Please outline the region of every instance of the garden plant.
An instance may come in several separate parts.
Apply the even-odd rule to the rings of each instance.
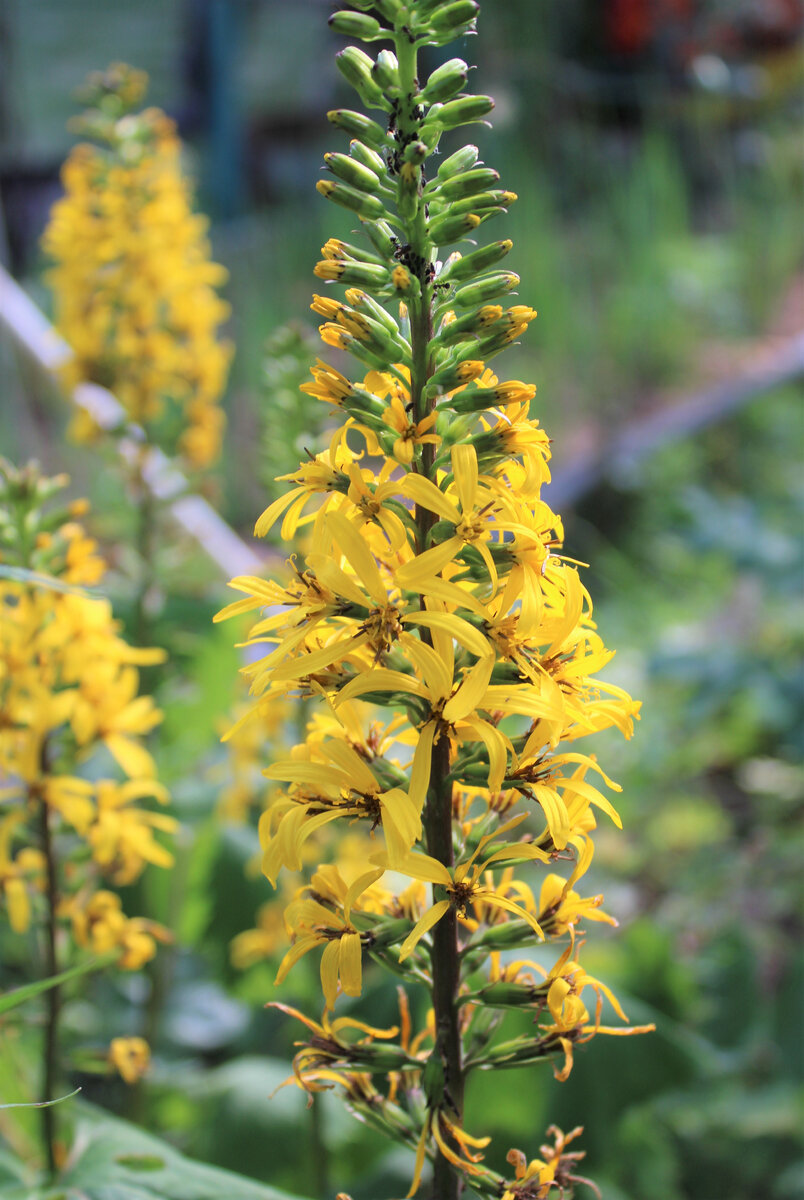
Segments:
[[[431,1161],[433,1200],[452,1200],[464,1192],[507,1200],[543,1200],[552,1190],[567,1196],[583,1179],[577,1129],[565,1134],[553,1127],[536,1159],[509,1148],[505,1174],[486,1164],[488,1137],[464,1124],[464,1097],[490,1070],[528,1068],[549,1059],[559,1081],[570,1075],[575,1047],[601,1033],[634,1033],[612,991],[580,965],[584,923],[614,920],[582,886],[593,855],[597,814],[620,825],[609,793],[618,789],[579,740],[613,726],[629,737],[640,707],[624,690],[598,678],[611,656],[596,629],[582,565],[563,553],[561,520],[540,496],[549,475],[550,439],[530,414],[535,386],[502,378],[487,364],[522,335],[537,313],[525,303],[509,303],[520,277],[500,265],[513,247],[505,239],[471,248],[485,222],[503,216],[516,199],[470,143],[453,146],[453,132],[489,116],[493,101],[465,91],[470,67],[459,57],[443,61],[424,78],[419,59],[474,31],[479,6],[471,0],[381,0],[332,15],[333,31],[381,47],[375,58],[352,44],[337,56],[338,67],[373,116],[340,107],[327,116],[350,139],[347,152],[328,152],[318,192],[356,217],[356,243],[328,239],[314,273],[329,288],[312,300],[324,345],[358,360],[356,372],[319,360],[303,390],[332,406],[336,421],[328,446],[284,477],[291,486],[256,521],[259,537],[281,522],[281,538],[305,541],[287,583],[247,576],[231,581],[241,596],[218,619],[257,611],[249,638],[252,709],[242,720],[259,720],[290,696],[311,702],[307,739],[264,773],[286,787],[260,819],[264,872],[271,882],[303,867],[323,828],[360,826],[372,837],[362,873],[347,883],[333,861],[321,863],[284,911],[292,942],[276,977],[280,985],[302,956],[319,953],[324,1015],[289,1011],[308,1031],[295,1056],[293,1081],[311,1094],[334,1087],[361,1119],[416,1152],[409,1195],[415,1194]],[[400,978],[399,1023],[384,1029],[334,1010],[361,993],[363,962],[370,957]],[[506,1038],[502,1018],[512,1008],[532,1013],[532,1033]],[[606,1003],[619,1023],[603,1024]]]

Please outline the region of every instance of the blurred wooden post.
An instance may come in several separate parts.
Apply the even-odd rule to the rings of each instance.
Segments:
[[[243,574],[261,574],[267,562],[238,536],[206,500],[190,491],[187,479],[173,462],[159,449],[152,447],[148,453],[143,473],[144,480],[152,495],[165,504],[175,522],[196,541],[227,577]],[[30,298],[4,268],[0,266],[0,326],[11,338],[25,361],[59,386],[59,372],[72,358],[71,349]],[[139,426],[129,421],[123,408],[111,392],[93,383],[81,383],[70,392],[70,401],[88,413],[99,426],[114,436],[116,449],[123,460],[132,465],[139,460],[144,434]]]
[[[207,43],[207,59],[210,89],[209,108],[210,136],[209,189],[215,216],[230,218],[243,211],[244,191],[241,112],[239,102],[236,70],[240,42],[241,6],[238,0],[209,0],[206,23]]]

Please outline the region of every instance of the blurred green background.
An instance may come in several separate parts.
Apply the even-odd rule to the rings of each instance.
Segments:
[[[554,1083],[549,1068],[474,1080],[466,1125],[535,1154],[546,1124],[586,1125],[584,1169],[611,1200],[790,1200],[804,1193],[802,1085],[801,832],[802,588],[804,264],[801,5],[797,0],[485,0],[478,37],[449,50],[479,64],[471,86],[497,98],[494,129],[476,132],[482,154],[520,198],[507,221],[522,300],[540,311],[526,343],[509,354],[505,372],[538,383],[534,412],[554,439],[554,505],[565,514],[568,552],[591,565],[585,575],[605,640],[619,651],[607,675],[644,699],[643,719],[632,744],[601,738],[596,750],[623,788],[624,835],[602,829],[591,879],[621,929],[592,928],[584,965],[612,985],[633,1021],[656,1021],[656,1035],[627,1041],[598,1038],[579,1055],[568,1083]],[[319,245],[351,227],[314,194],[322,151],[339,143],[323,112],[349,100],[334,68],[327,4],[316,0],[0,0],[0,190],[5,218],[4,254],[38,303],[48,306],[37,242],[57,190],[72,92],[88,71],[120,58],[151,72],[151,99],[178,119],[218,260],[227,265],[236,357],[227,402],[230,430],[221,468],[205,486],[230,522],[245,532],[272,492],[271,477],[294,467],[303,446],[323,434],[325,415],[295,390],[317,348],[308,304]],[[347,1187],[356,1200],[405,1192],[410,1164],[324,1098],[307,1114],[300,1092],[269,1093],[286,1075],[294,1029],[261,1005],[273,996],[271,963],[234,972],[227,946],[271,893],[264,879],[243,876],[256,845],[254,830],[216,822],[215,736],[236,690],[231,632],[208,626],[224,590],[193,557],[172,572],[166,552],[159,630],[182,670],[160,685],[167,716],[160,763],[185,829],[177,871],[144,882],[147,903],[177,928],[151,1086],[131,1102],[118,1084],[95,1084],[90,1097],[133,1115],[190,1154],[313,1198]],[[85,451],[64,445],[64,405],[1,345],[0,450],[69,470],[97,504],[99,532],[117,541],[129,518],[115,478]],[[102,984],[70,1017],[75,1030],[111,1036],[143,1006],[137,980]],[[357,1008],[378,1024],[395,1019],[394,984],[377,976]],[[315,1012],[317,981],[299,974],[282,997]],[[118,602],[126,612],[126,549],[116,551]]]

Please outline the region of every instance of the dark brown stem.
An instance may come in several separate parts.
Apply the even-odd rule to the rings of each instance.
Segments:
[[[456,911],[451,907],[434,928],[432,946],[433,1003],[436,1031],[435,1053],[441,1056],[444,1080],[444,1104],[460,1124],[462,1119],[464,1083],[458,1002],[460,967]],[[429,854],[451,869],[454,862],[452,808],[452,785],[448,780],[450,768],[448,735],[444,732],[432,749],[430,784],[423,817],[426,848]],[[416,419],[426,417],[430,407],[423,399],[423,388],[432,371],[428,346],[432,336],[431,289],[424,287],[422,299],[411,308],[412,363],[411,398]],[[463,1182],[440,1152],[434,1164],[433,1200],[459,1200]],[[417,505],[416,516],[420,551],[425,550],[427,537],[435,518],[432,512]],[[433,445],[427,443],[422,446],[421,471],[427,477],[436,482]],[[445,899],[447,890],[435,886],[434,901]],[[422,629],[422,637],[430,643],[429,630]]]
[[[51,977],[57,974],[59,969],[56,943],[58,891],[57,865],[53,845],[49,808],[43,796],[39,799],[39,826],[40,844],[46,866],[46,894],[47,914],[45,932],[44,977]],[[45,1102],[54,1100],[55,1093],[58,1051],[58,1024],[60,1009],[60,987],[52,987],[45,994],[46,1013],[43,1046],[41,1098]],[[57,1165],[55,1144],[56,1124],[55,1107],[50,1106],[41,1108],[42,1136],[49,1174],[55,1175]]]

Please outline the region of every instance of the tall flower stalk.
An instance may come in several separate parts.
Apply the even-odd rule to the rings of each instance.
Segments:
[[[38,978],[51,979],[63,971],[115,964],[125,970],[138,970],[155,955],[158,941],[169,940],[166,929],[142,917],[128,917],[113,886],[134,883],[148,863],[167,868],[174,860],[158,836],[175,831],[175,819],[148,807],[151,801],[166,803],[168,796],[143,741],[162,715],[148,696],[138,695],[138,667],[162,660],[161,651],[131,648],[122,638],[108,601],[85,590],[102,579],[107,567],[77,519],[86,511],[86,502],[58,503],[66,477],[44,478],[33,463],[19,471],[0,458],[0,921],[13,931],[6,968],[29,974],[30,946],[23,940],[33,930],[39,935]],[[44,998],[41,1081],[36,1094],[41,1107],[43,1158],[51,1175],[65,1156],[54,1101],[65,1058],[60,1031],[61,988],[51,985]],[[148,1066],[148,1048],[142,1038],[114,1038],[105,1064],[133,1083]]]
[[[500,378],[486,364],[527,330],[536,313],[524,304],[505,305],[520,277],[498,266],[512,248],[507,239],[455,250],[516,200],[470,144],[441,155],[442,135],[488,116],[493,101],[464,93],[469,66],[453,57],[420,81],[419,52],[474,31],[478,5],[471,0],[380,0],[332,15],[334,31],[384,46],[375,57],[352,45],[337,55],[339,69],[379,120],[345,108],[328,113],[332,125],[351,136],[348,153],[328,153],[319,192],[359,219],[360,243],[328,240],[314,274],[346,289],[344,297],[314,296],[323,342],[358,360],[356,379],[320,360],[304,390],[333,405],[341,421],[327,448],[284,478],[294,485],[261,515],[255,531],[265,537],[279,520],[283,540],[304,529],[310,550],[288,586],[249,577],[231,581],[242,595],[219,618],[262,609],[249,640],[265,652],[247,670],[258,714],[289,693],[317,702],[304,743],[264,773],[287,787],[262,816],[263,870],[273,884],[282,870],[299,871],[318,832],[334,822],[363,823],[375,843],[358,878],[347,882],[333,862],[321,865],[285,911],[293,942],[279,969],[278,984],[305,954],[320,952],[325,1010],[320,1022],[294,1012],[312,1033],[294,1059],[295,1082],[311,1092],[338,1085],[354,1112],[416,1151],[411,1197],[431,1160],[433,1200],[457,1200],[466,1181],[477,1196],[535,1200],[557,1186],[569,1195],[581,1155],[558,1130],[536,1160],[512,1149],[510,1179],[484,1165],[486,1138],[464,1128],[464,1092],[480,1072],[552,1059],[557,1079],[568,1077],[575,1046],[598,1034],[635,1031],[601,1024],[604,1000],[625,1020],[615,996],[581,967],[579,925],[589,920],[615,922],[600,910],[601,899],[575,890],[592,861],[596,811],[621,824],[607,792],[620,790],[574,742],[613,725],[630,737],[639,704],[596,674],[611,659],[593,623],[591,600],[574,562],[561,554],[562,524],[539,494],[549,477],[547,436],[529,413],[534,386]],[[404,980],[398,1027],[383,1031],[333,1013],[339,997],[360,995],[364,959],[379,961]],[[508,1007],[532,1012],[534,1032],[502,1041],[497,1030]],[[431,1010],[415,1031],[409,998],[424,988]],[[532,945],[556,947],[550,965],[523,956]]]

